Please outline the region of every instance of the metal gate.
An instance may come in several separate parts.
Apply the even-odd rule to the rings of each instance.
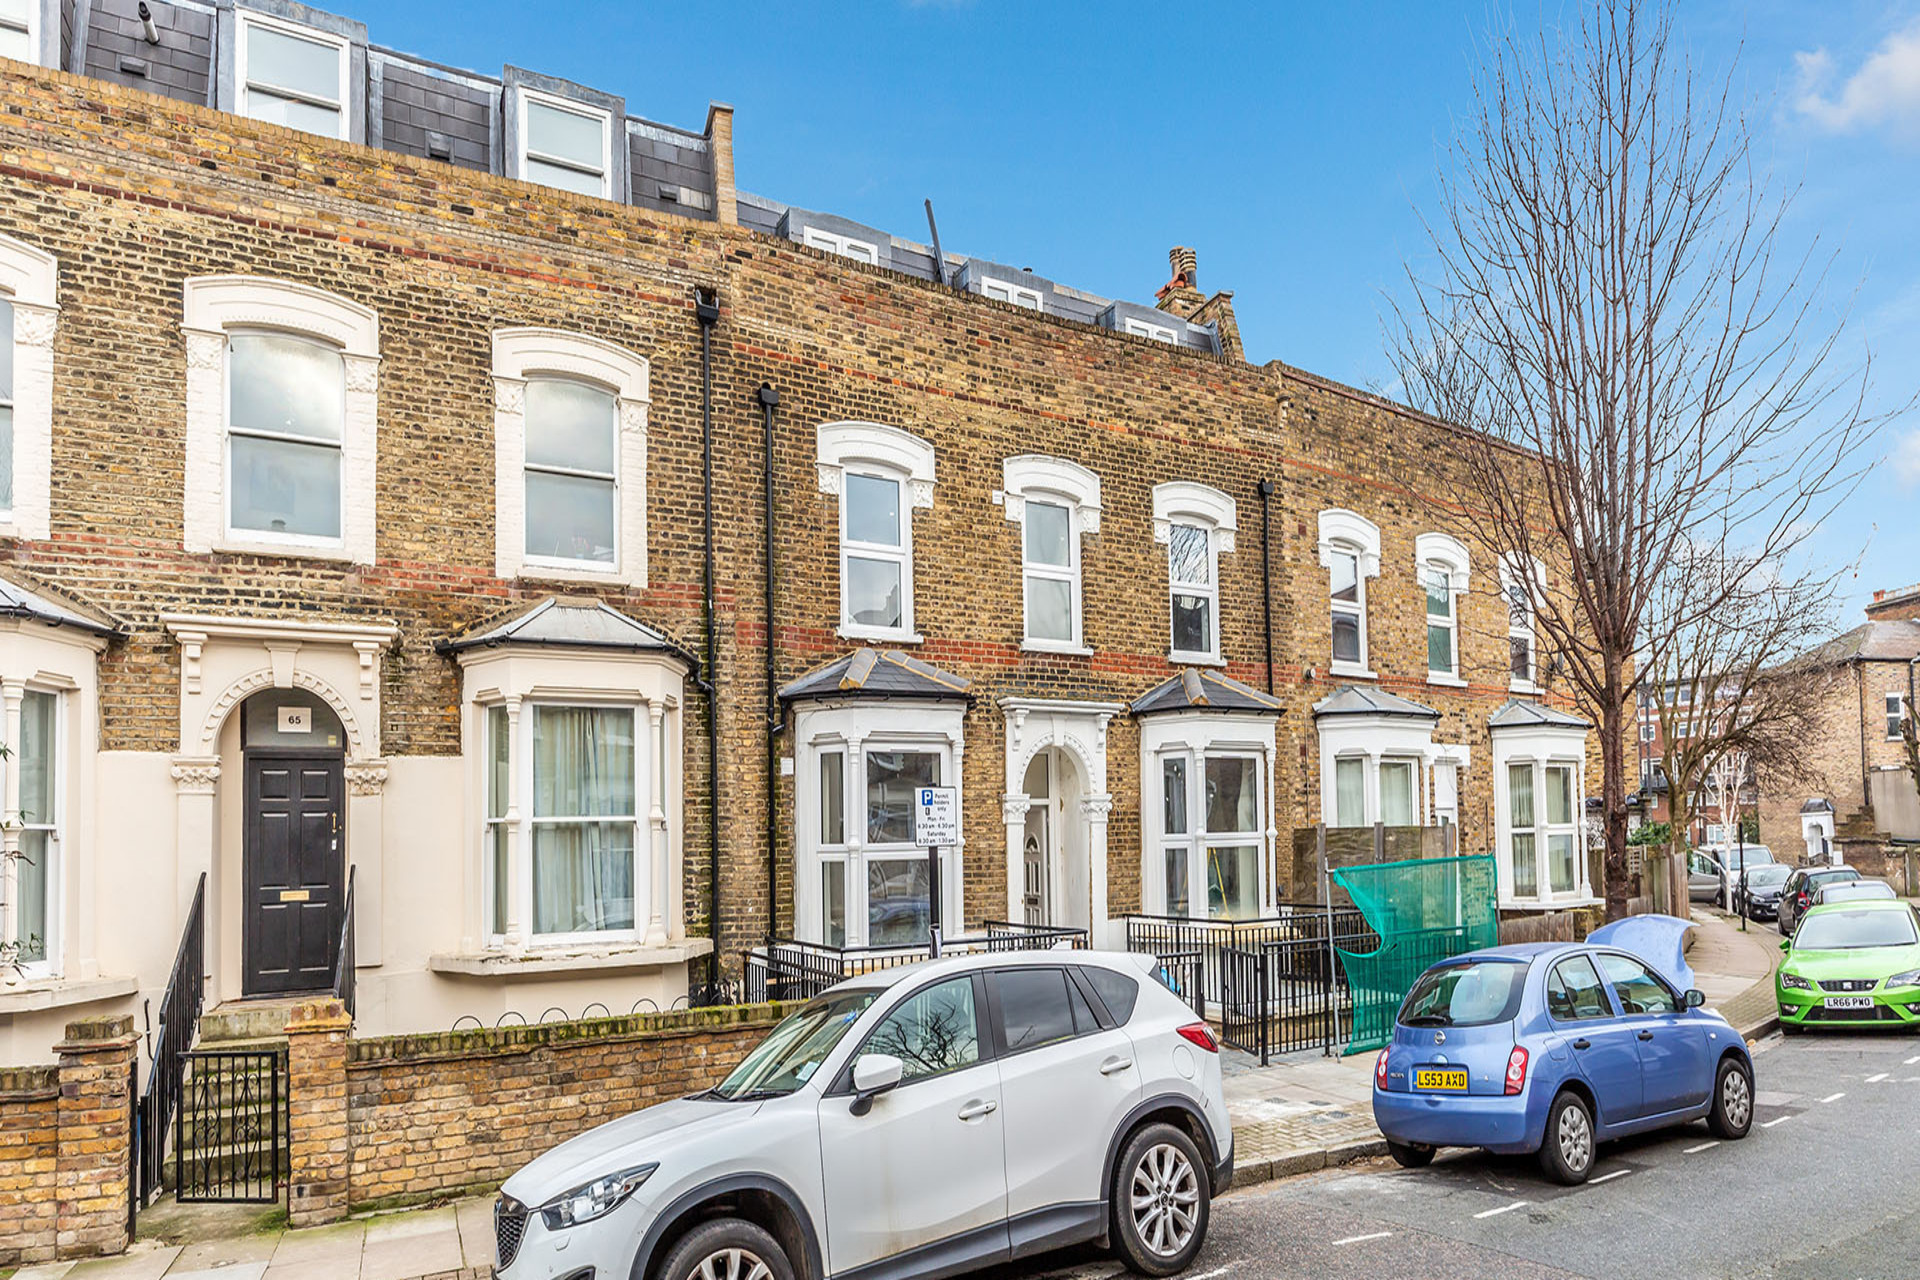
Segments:
[[[286,1098],[282,1083],[286,1060],[282,1049],[238,1051],[196,1050],[182,1055],[184,1067],[174,1149],[175,1193],[179,1203],[265,1203],[278,1201],[287,1131]]]

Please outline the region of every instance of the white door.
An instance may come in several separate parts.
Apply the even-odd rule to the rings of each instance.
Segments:
[[[1049,923],[1049,897],[1048,814],[1045,808],[1037,806],[1029,810],[1026,820],[1026,832],[1023,853],[1023,905],[1025,922],[1030,925],[1045,925]]]
[[[858,1052],[891,1053],[906,1065],[901,1085],[876,1099],[866,1116],[852,1115],[850,1095],[826,1096],[819,1105],[820,1134],[827,1215],[828,1270],[835,1274],[963,1233],[982,1231],[973,1242],[984,1254],[999,1257],[1005,1249],[1006,1184],[1002,1093],[997,1064],[981,1060],[979,1011],[974,977],[962,975],[909,994],[870,1034]]]
[[[1007,1211],[1010,1218],[1049,1206],[1102,1201],[1107,1140],[1143,1092],[1131,1040],[1121,1029],[1099,1029],[1091,1007],[1063,969],[1058,965],[993,971],[987,979],[996,1030],[1001,1046],[1000,1073],[1007,1133]]]

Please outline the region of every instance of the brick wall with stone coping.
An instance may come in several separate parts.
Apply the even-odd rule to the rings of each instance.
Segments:
[[[595,1125],[716,1084],[786,1012],[780,1005],[761,1004],[471,1031],[337,1041],[341,1026],[327,1000],[298,1009],[290,1026],[293,1123],[296,1149],[291,1203],[302,1206],[302,1222],[341,1217],[348,1209],[401,1204],[492,1189],[539,1153]]]

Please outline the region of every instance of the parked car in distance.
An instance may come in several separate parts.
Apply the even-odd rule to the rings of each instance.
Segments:
[[[1820,886],[1813,895],[1812,906],[1826,905],[1840,902],[1897,900],[1898,896],[1890,885],[1880,879],[1864,879],[1835,881]]]
[[[1699,990],[1679,990],[1642,958],[1614,949],[1583,944],[1541,943],[1495,947],[1443,961],[1420,975],[1400,1008],[1391,1042],[1377,1057],[1372,1109],[1392,1156],[1406,1168],[1422,1167],[1444,1146],[1480,1147],[1496,1153],[1536,1153],[1547,1176],[1566,1184],[1583,1183],[1592,1171],[1598,1142],[1705,1118],[1718,1138],[1737,1139],[1747,1134],[1753,1119],[1753,1064],[1744,1041],[1719,1014],[1705,1011]]]
[[[869,974],[832,987],[780,1023],[717,1088],[637,1112],[563,1142],[508,1178],[494,1209],[499,1280],[646,1277],[650,1280],[783,1280],[834,1275],[945,1276],[1090,1240],[1112,1245],[1134,1271],[1161,1277],[1186,1269],[1205,1243],[1212,1197],[1230,1182],[1234,1154],[1215,1036],[1158,978],[1154,956],[1084,952],[1025,952],[951,957]]]
[[[1780,946],[1787,953],[1776,975],[1776,994],[1782,1029],[1792,1035],[1810,1026],[1908,1028],[1920,1027],[1920,926],[1912,907],[1897,900],[1869,900],[1811,906],[1796,930]]]
[[[1730,895],[1744,870],[1751,867],[1773,864],[1774,859],[1769,847],[1759,844],[1703,846],[1689,855],[1689,900],[1717,902],[1733,909]]]
[[[1783,888],[1793,869],[1783,864],[1772,863],[1753,866],[1743,872],[1734,892],[1734,911],[1753,921],[1773,920],[1777,915]]]
[[[1780,933],[1790,935],[1797,926],[1797,919],[1813,905],[1813,894],[1825,884],[1858,880],[1860,876],[1856,869],[1844,866],[1814,866],[1795,869],[1783,887],[1777,916]]]

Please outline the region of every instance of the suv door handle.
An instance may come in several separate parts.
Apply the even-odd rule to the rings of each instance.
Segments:
[[[1101,1074],[1109,1076],[1128,1070],[1134,1065],[1131,1058],[1116,1056],[1109,1058],[1102,1063],[1099,1069]]]
[[[957,1115],[963,1121],[970,1121],[981,1118],[997,1110],[997,1103],[991,1100],[975,1099],[966,1104]]]
[[[1590,1048],[1590,1041],[1585,1038],[1574,1040],[1572,1047],[1577,1050],[1584,1050]]]
[[[1638,1032],[1637,1038],[1641,1041],[1650,1041],[1654,1038],[1652,1030],[1642,1030]]]

